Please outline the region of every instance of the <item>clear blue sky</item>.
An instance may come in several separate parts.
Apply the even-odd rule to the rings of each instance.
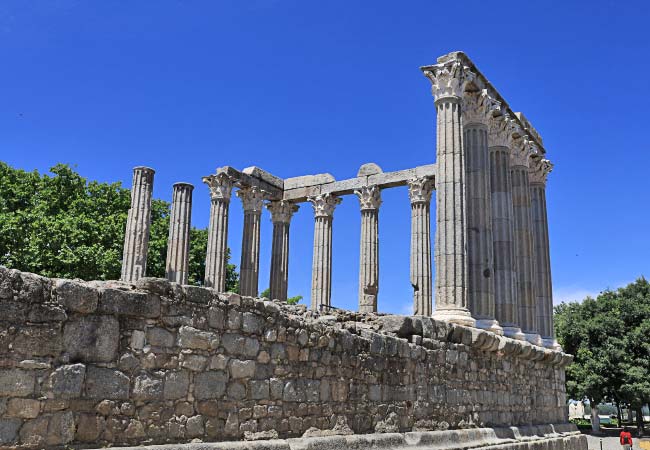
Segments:
[[[264,1],[33,1],[11,0],[0,3],[0,159],[20,169],[45,171],[57,162],[70,163],[87,178],[130,184],[132,166],[149,165],[157,169],[154,196],[170,200],[172,183],[185,180],[196,184],[193,224],[207,227],[210,197],[199,179],[226,164],[240,169],[255,164],[283,178],[330,171],[338,180],[354,176],[360,164],[372,161],[389,171],[435,162],[435,114],[429,83],[417,69],[449,51],[464,50],[516,110],[524,112],[543,137],[550,158],[556,166],[547,185],[555,300],[570,300],[650,274],[650,146],[648,138],[649,6],[645,1],[499,1]],[[408,262],[410,217],[406,189],[384,190],[380,222],[380,311],[406,312],[411,302]],[[334,216],[333,305],[355,309],[357,300],[359,218],[357,198],[346,197]],[[303,205],[291,225],[290,294],[309,295],[313,230],[311,206]],[[271,227],[267,211],[263,217],[260,289],[268,285]],[[239,263],[242,214],[239,200],[232,199],[230,244],[235,262]]]

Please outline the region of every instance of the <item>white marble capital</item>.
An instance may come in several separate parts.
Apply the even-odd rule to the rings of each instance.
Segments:
[[[360,203],[360,207],[362,211],[367,210],[377,210],[382,203],[381,196],[381,189],[377,186],[364,186],[359,189],[354,191],[354,193],[358,198]]]
[[[233,184],[233,179],[228,174],[220,173],[201,178],[202,180],[209,188],[212,201],[219,201],[230,202]]]
[[[432,94],[436,102],[446,99],[461,99],[468,83],[474,80],[476,76],[470,69],[470,68],[458,60],[452,60],[447,62],[427,67],[423,69],[423,73],[432,82]]]
[[[292,202],[284,200],[280,200],[278,201],[271,201],[266,204],[266,208],[270,211],[271,215],[271,219],[272,223],[290,223],[291,219],[293,215],[299,208],[299,206]]]
[[[337,205],[341,203],[342,199],[336,196],[329,193],[321,194],[311,197],[309,197],[308,200],[312,205],[314,212],[315,218],[322,217],[333,217],[334,210]]]
[[[487,126],[490,118],[501,109],[501,103],[496,100],[489,95],[487,89],[482,90],[477,92],[465,93],[463,108],[462,107],[464,125],[466,126],[472,124],[482,124]]]
[[[262,210],[266,192],[256,186],[247,186],[239,189],[236,193],[237,197],[239,197],[242,203],[242,206],[245,213],[250,212],[260,214]]]

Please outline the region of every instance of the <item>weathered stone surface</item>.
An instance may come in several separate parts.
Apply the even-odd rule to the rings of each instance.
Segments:
[[[34,393],[36,376],[35,372],[18,369],[0,369],[0,396],[5,397],[24,397],[32,395]]]
[[[163,384],[162,380],[153,377],[146,374],[143,374],[136,377],[133,389],[133,398],[137,400],[157,400],[161,398],[163,393]]]
[[[86,381],[86,394],[89,398],[96,399],[102,399],[125,400],[129,398],[130,379],[123,373],[113,369],[90,366],[87,370]]]
[[[10,417],[14,417],[26,419],[31,419],[38,416],[41,408],[41,404],[38,400],[22,398],[13,398],[8,401],[6,414]]]
[[[28,355],[39,356],[58,356],[63,348],[61,336],[58,326],[53,326],[46,324],[40,325],[31,325],[20,329],[14,339],[14,350],[19,353]]]
[[[101,416],[94,414],[88,414],[84,413],[77,416],[76,427],[75,440],[82,442],[93,442],[98,439],[105,425],[104,420]]]
[[[189,373],[183,370],[179,371],[167,372],[165,376],[164,385],[164,399],[167,400],[185,398],[187,395],[190,382],[189,377]]]
[[[160,316],[160,298],[154,294],[139,292],[131,292],[115,289],[102,289],[98,308],[98,312],[105,314],[111,314],[149,318],[156,318]]]
[[[236,360],[230,360],[230,374],[232,378],[248,378],[254,375],[256,366],[255,361],[249,360],[244,361]]]
[[[85,362],[107,362],[115,359],[116,354],[119,342],[119,323],[115,317],[111,316],[82,316],[69,320],[64,327],[63,338],[64,349],[69,355],[71,359],[79,359]]]
[[[97,290],[86,285],[85,284],[63,279],[60,279],[55,282],[56,295],[58,300],[65,309],[70,312],[76,312],[86,314],[93,313],[97,307],[99,299],[99,295]]]
[[[10,444],[15,441],[19,429],[23,422],[19,419],[0,419],[0,444]]]
[[[50,375],[49,383],[54,397],[65,398],[77,398],[81,395],[83,383],[86,371],[85,365],[81,364],[75,364],[73,365],[65,365],[58,368]]]
[[[225,393],[228,376],[226,373],[219,371],[211,371],[202,373],[196,375],[194,381],[194,397],[200,400],[204,400],[216,398],[220,398]]]
[[[174,334],[163,328],[158,327],[154,327],[148,329],[146,333],[146,342],[150,345],[160,347],[170,347],[174,346],[175,339]]]
[[[178,345],[183,348],[198,349],[206,350],[212,348],[216,348],[219,344],[219,337],[215,333],[199,330],[195,328],[187,326],[182,326],[179,331],[178,340]]]

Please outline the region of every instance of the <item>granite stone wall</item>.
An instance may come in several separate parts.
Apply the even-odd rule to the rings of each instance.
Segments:
[[[308,311],[302,306],[293,306],[144,277],[135,284],[119,282],[87,282],[46,278],[0,267],[0,447],[102,446],[299,437],[457,429],[566,423],[564,368],[571,356],[478,330],[435,321],[429,318],[356,313],[339,311],[326,315]]]

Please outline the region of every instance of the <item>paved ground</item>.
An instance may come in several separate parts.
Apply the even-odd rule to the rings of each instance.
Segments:
[[[600,441],[602,438],[602,450],[623,450],[619,442],[619,438],[615,436],[597,436],[587,435],[588,443],[588,450],[600,450]],[[633,437],[634,447],[633,445],[634,450],[643,450],[648,448],[647,438],[644,439],[644,445],[640,447],[640,442],[638,438]]]

